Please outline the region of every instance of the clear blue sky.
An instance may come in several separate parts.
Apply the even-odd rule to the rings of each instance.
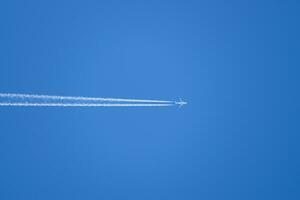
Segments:
[[[173,107],[163,108],[0,108],[0,200],[107,199],[151,200],[155,199],[188,200],[211,199],[300,199],[299,146],[299,84],[299,40],[299,0],[276,1],[223,1],[219,0],[199,1],[103,1],[53,0],[49,1],[31,0],[27,1],[1,0],[0,6],[0,92],[26,93],[56,95],[69,95],[176,100],[182,98],[190,103],[181,109]]]

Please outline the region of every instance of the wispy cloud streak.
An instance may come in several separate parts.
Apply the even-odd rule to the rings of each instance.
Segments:
[[[62,100],[81,101],[86,101],[113,102],[119,102],[146,103],[174,103],[173,101],[155,100],[134,99],[112,98],[103,98],[89,97],[85,97],[77,96],[79,97],[69,96],[61,96],[47,95],[27,94],[4,93],[3,93],[0,93],[0,98],[12,98],[31,99],[35,99],[54,100]]]
[[[133,99],[111,98],[84,97],[80,96],[60,96],[46,95],[28,94],[6,93],[0,93],[0,107],[165,107],[179,105],[181,106],[182,102],[159,100]]]
[[[160,107],[173,106],[176,104],[159,104],[141,103],[137,103],[139,104],[133,103],[123,103],[125,104],[119,103],[93,103],[95,104],[91,103],[18,103],[2,102],[1,104],[0,102],[0,106],[17,107]]]

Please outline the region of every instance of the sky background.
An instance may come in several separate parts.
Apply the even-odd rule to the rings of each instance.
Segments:
[[[299,35],[300,5],[298,0],[246,1],[223,1],[219,0],[199,1],[102,1],[54,0],[48,1],[32,0],[28,1],[2,0],[0,4],[0,92],[80,96],[177,100],[181,98],[189,103],[180,109],[176,107],[156,108],[20,108],[0,107],[0,200],[28,199],[32,200],[49,199],[173,199],[300,199],[299,126],[299,71]]]

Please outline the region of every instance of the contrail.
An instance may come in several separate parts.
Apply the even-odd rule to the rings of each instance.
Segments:
[[[38,99],[57,100],[65,100],[84,101],[97,101],[116,102],[128,102],[147,103],[174,103],[173,101],[153,100],[132,99],[112,98],[103,98],[89,97],[85,97],[77,96],[79,97],[69,96],[62,96],[46,95],[28,94],[24,94],[6,93],[0,93],[0,98],[20,98],[25,99],[23,98]]]
[[[4,106],[13,107],[11,106],[20,107],[162,107],[173,106],[177,105],[180,107],[188,103],[181,100],[179,101],[154,100],[138,99],[133,99],[111,98],[88,97],[76,96],[61,96],[47,95],[27,94],[5,93],[0,93],[0,106]]]
[[[176,104],[149,104],[151,103],[136,104],[132,103],[128,104],[116,103],[117,104],[111,103],[94,104],[92,103],[10,103],[6,102],[8,103],[3,102],[5,103],[0,103],[0,106],[19,107],[158,107],[173,106]]]

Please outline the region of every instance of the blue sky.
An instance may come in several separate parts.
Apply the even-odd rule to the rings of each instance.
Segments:
[[[0,108],[0,199],[219,199],[299,199],[299,126],[299,4],[296,0],[280,1],[98,1],[58,0],[46,1],[0,1],[0,88],[3,93],[24,93],[58,95],[176,100],[182,98],[190,104],[180,109],[174,107],[160,108]]]

